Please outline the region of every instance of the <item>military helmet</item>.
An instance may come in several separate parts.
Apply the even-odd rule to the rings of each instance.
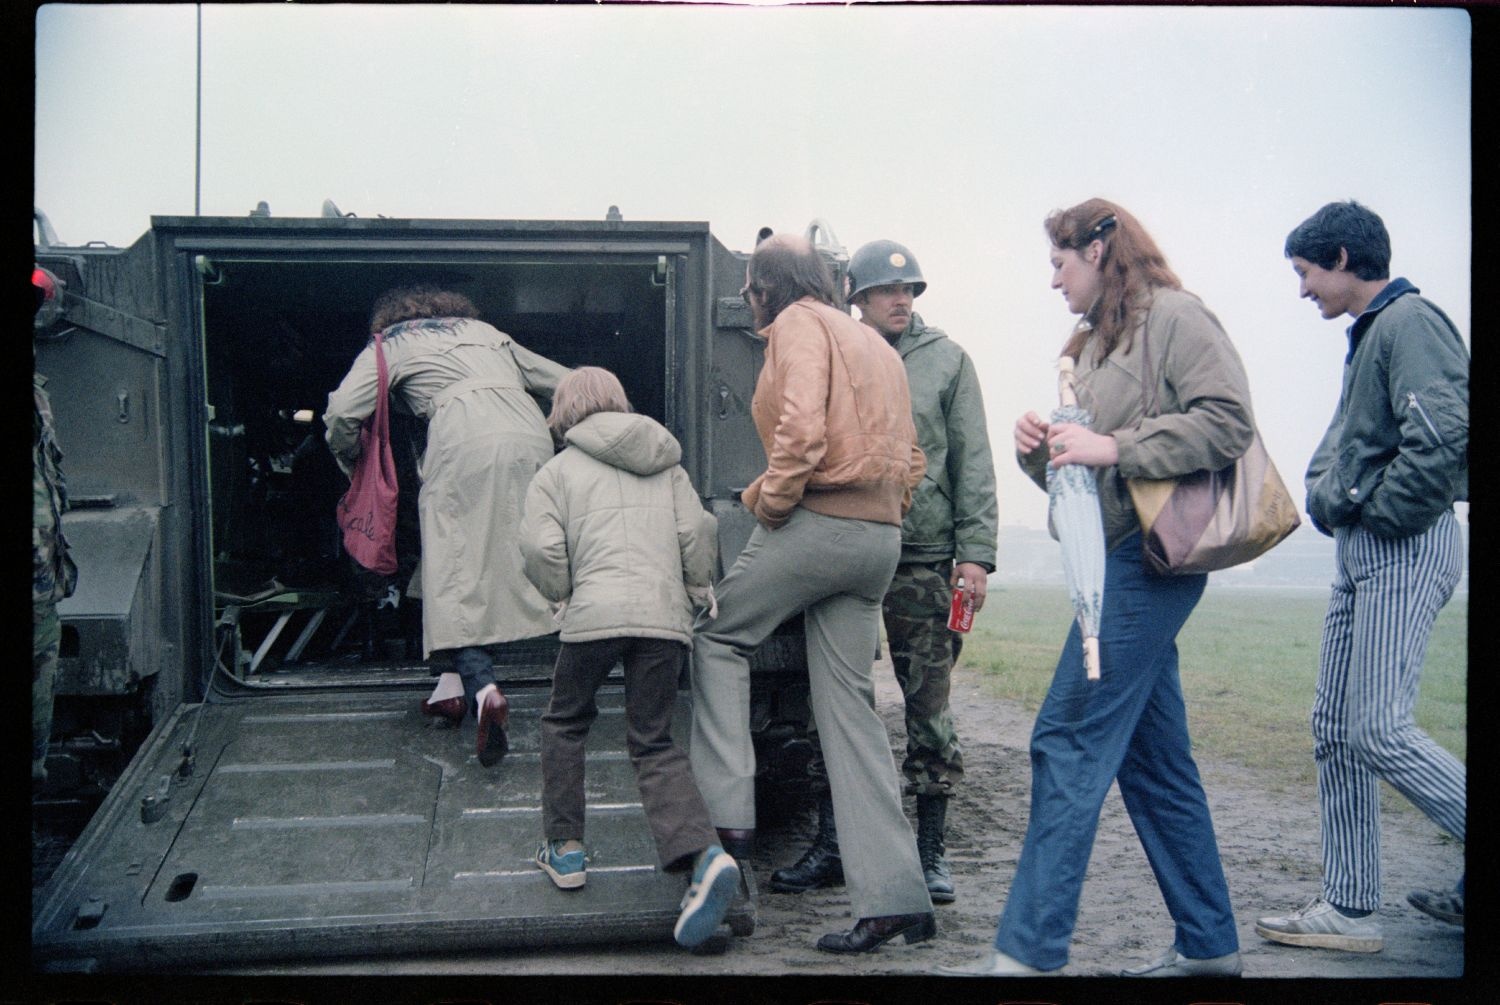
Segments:
[[[916,259],[904,245],[890,240],[877,240],[865,244],[856,250],[850,259],[847,271],[850,285],[848,299],[852,301],[859,293],[874,287],[898,283],[910,283],[913,287],[913,296],[920,296],[925,290],[926,284]]]

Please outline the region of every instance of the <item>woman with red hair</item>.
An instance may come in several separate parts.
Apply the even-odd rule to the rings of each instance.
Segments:
[[[1236,928],[1205,795],[1192,755],[1174,640],[1204,591],[1207,574],[1160,576],[1143,566],[1140,523],[1126,485],[1126,478],[1163,479],[1226,466],[1247,451],[1254,433],[1247,378],[1238,355],[1216,318],[1195,295],[1184,291],[1151,237],[1134,217],[1116,204],[1095,199],[1048,216],[1045,227],[1051,244],[1052,284],[1080,318],[1062,350],[1076,361],[1078,402],[1093,415],[1093,424],[1048,423],[1030,411],[1015,423],[1015,447],[1021,467],[1044,488],[1046,465],[1082,464],[1096,471],[1107,551],[1103,609],[1099,637],[1103,678],[1085,679],[1080,628],[1073,623],[1031,736],[1032,790],[1027,833],[990,955],[976,968],[943,971],[963,975],[1022,975],[1057,972],[1065,964],[1086,869],[1104,798],[1116,782],[1176,926],[1173,944],[1159,958],[1122,972],[1124,976],[1239,975],[1240,969]]]

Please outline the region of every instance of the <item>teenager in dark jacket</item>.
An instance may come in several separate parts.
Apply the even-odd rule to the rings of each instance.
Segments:
[[[1465,838],[1466,768],[1418,727],[1413,718],[1427,642],[1437,614],[1450,598],[1462,574],[1464,544],[1452,504],[1468,498],[1468,350],[1453,323],[1405,278],[1389,279],[1390,242],[1382,220],[1353,201],[1328,204],[1290,233],[1285,245],[1304,298],[1311,299],[1325,319],[1352,316],[1342,386],[1334,417],[1306,472],[1307,510],[1316,529],[1335,538],[1335,577],[1324,629],[1312,719],[1321,821],[1323,866],[1322,891],[1298,911],[1259,919],[1255,930],[1265,938],[1292,945],[1375,953],[1384,946],[1375,913],[1380,905],[1380,780],[1387,782],[1460,842]],[[1463,923],[1464,882],[1449,891],[1416,890],[1407,897],[1414,907],[1449,923]]]

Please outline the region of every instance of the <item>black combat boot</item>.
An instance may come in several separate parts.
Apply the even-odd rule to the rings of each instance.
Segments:
[[[929,895],[934,903],[952,903],[956,898],[947,863],[943,857],[945,852],[944,835],[946,810],[948,799],[946,795],[917,795],[918,826],[917,845]]]
[[[777,892],[800,893],[824,887],[842,885],[844,879],[831,794],[825,793],[819,799],[819,820],[817,833],[811,846],[793,866],[774,871],[769,882],[770,889]]]

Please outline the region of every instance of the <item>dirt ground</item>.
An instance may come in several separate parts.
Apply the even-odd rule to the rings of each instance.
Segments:
[[[377,964],[333,961],[244,968],[237,974],[343,974],[668,975],[673,979],[729,975],[858,978],[929,974],[939,965],[967,964],[987,952],[1023,839],[1029,788],[1027,746],[1032,717],[1014,704],[985,695],[977,673],[957,668],[951,702],[965,751],[967,780],[949,809],[948,854],[958,895],[956,904],[938,907],[939,937],[916,946],[893,943],[872,954],[847,959],[814,949],[819,934],[850,927],[849,904],[842,888],[801,895],[771,894],[764,885],[772,870],[795,861],[812,833],[811,813],[761,834],[753,866],[760,883],[757,930],[714,957],[689,954],[670,944],[379,960]],[[1386,941],[1383,953],[1361,954],[1287,947],[1264,941],[1253,930],[1255,916],[1297,908],[1318,891],[1319,847],[1315,796],[1311,791],[1276,797],[1237,765],[1200,760],[1240,929],[1244,974],[1249,978],[1448,979],[1464,972],[1464,931],[1429,918],[1406,905],[1405,892],[1417,886],[1440,887],[1453,883],[1463,866],[1463,849],[1414,812],[1386,813],[1383,834],[1385,904],[1379,915]],[[1089,870],[1065,977],[1100,977],[1154,955],[1172,940],[1172,927],[1143,853],[1115,790],[1106,803]],[[898,752],[904,745],[900,700],[889,666],[877,665],[877,703]]]

